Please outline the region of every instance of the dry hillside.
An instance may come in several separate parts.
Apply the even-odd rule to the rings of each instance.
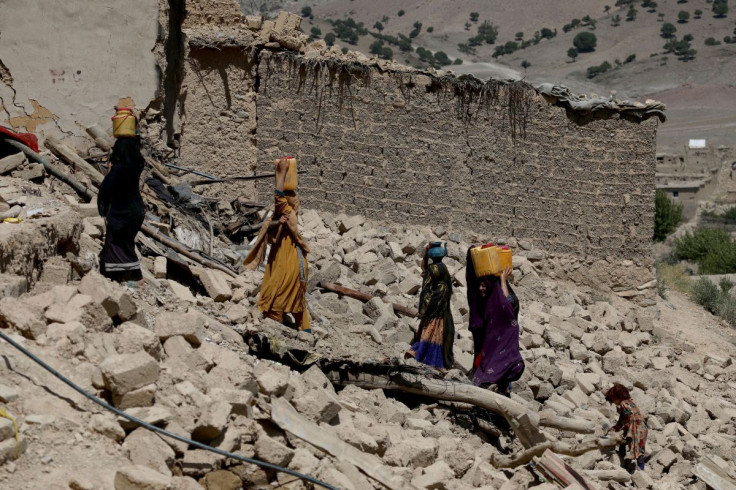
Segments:
[[[383,21],[385,35],[408,35],[418,20],[423,26],[412,47],[446,52],[451,59],[462,58],[464,64],[445,67],[461,73],[472,73],[481,77],[497,76],[528,79],[532,82],[552,81],[567,85],[577,92],[607,94],[614,91],[619,98],[654,98],[666,100],[670,119],[660,130],[660,148],[664,150],[683,145],[690,137],[705,137],[717,144],[732,144],[736,119],[732,110],[733,82],[736,78],[736,44],[723,43],[723,37],[734,36],[736,5],[730,5],[730,11],[725,17],[715,18],[711,4],[705,0],[692,0],[682,3],[672,0],[661,0],[654,10],[645,8],[638,1],[634,3],[637,13],[635,21],[626,21],[627,6],[616,7],[613,0],[530,1],[521,3],[497,0],[490,1],[392,0],[330,0],[324,1],[301,1],[279,6],[298,12],[306,5],[312,6],[314,18],[302,26],[305,33],[317,25],[325,35],[331,30],[330,20],[352,18],[372,31],[376,21]],[[595,20],[596,50],[591,53],[581,53],[573,63],[567,55],[575,36],[590,27],[579,27],[565,33],[562,26],[587,15]],[[660,31],[664,22],[675,25],[677,39],[689,34],[693,36],[692,46],[697,52],[694,60],[684,62],[662,48],[666,41]],[[558,31],[556,36],[510,54],[493,58],[495,46],[514,40],[516,32],[523,32],[525,40],[544,28]],[[476,34],[477,27],[486,19],[498,27],[497,43],[478,46],[474,54],[461,53],[457,46]],[[586,77],[587,68],[608,62],[615,68],[592,79]],[[367,53],[374,37],[362,36],[356,45],[338,44]],[[393,47],[395,60],[416,65],[418,59]],[[678,22],[679,11],[687,11],[691,16],[687,22]],[[471,12],[478,12],[478,20],[465,30]],[[707,46],[704,40],[714,37],[721,45]],[[622,20],[614,27],[612,20],[617,14]],[[633,62],[623,63],[631,54],[637,56]],[[526,60],[531,64],[525,71],[520,64]],[[699,19],[695,17],[696,10],[703,11]]]

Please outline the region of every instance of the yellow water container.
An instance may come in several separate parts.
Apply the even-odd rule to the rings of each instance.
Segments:
[[[501,274],[505,267],[512,267],[512,252],[508,247],[502,246],[496,246],[490,243],[471,249],[471,257],[475,271],[477,277],[485,277],[493,275],[497,276]]]
[[[115,116],[112,117],[113,131],[113,135],[117,138],[132,137],[136,137],[136,117],[132,110],[128,108],[118,108]]]
[[[296,191],[298,187],[298,183],[297,162],[295,158],[289,156],[283,157],[275,161],[275,168],[281,160],[287,160],[289,165],[287,172],[286,177],[284,184],[284,191]]]
[[[507,267],[513,268],[512,256],[512,252],[510,248],[506,246],[499,246],[498,249],[499,258],[501,267],[501,271]]]

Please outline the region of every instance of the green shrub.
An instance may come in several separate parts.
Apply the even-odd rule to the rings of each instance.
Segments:
[[[729,234],[722,230],[706,228],[700,228],[692,232],[686,232],[682,237],[675,240],[673,254],[677,260],[686,260],[694,262],[699,262],[705,258],[708,253],[716,249],[726,247],[732,242]]]
[[[662,190],[658,189],[655,194],[655,213],[654,236],[654,241],[664,241],[668,235],[675,230],[682,220],[683,205],[675,202],[668,198],[667,194]]]
[[[574,37],[573,42],[574,47],[581,53],[590,52],[594,51],[596,47],[597,40],[596,35],[590,32],[580,32]]]
[[[712,9],[715,15],[714,16],[718,18],[724,18],[728,12],[728,0],[714,0]]]
[[[400,17],[404,15],[405,13],[405,11],[403,10],[399,10],[397,14]]]
[[[702,306],[711,313],[715,313],[721,291],[719,289],[713,282],[706,278],[701,278],[693,284],[691,293],[694,301]]]
[[[720,289],[721,287],[722,292],[727,293],[728,293],[733,286],[733,282],[729,279],[725,277],[722,277],[719,283]]]
[[[716,305],[716,309],[715,314],[722,318],[733,327],[736,327],[736,299],[729,294],[720,294],[719,302]]]
[[[721,42],[712,37],[708,37],[710,38],[705,39],[704,43],[708,46],[714,46],[719,45],[722,43]]]
[[[690,16],[689,12],[683,10],[678,13],[678,22],[681,23],[687,23],[690,17]]]
[[[736,272],[736,244],[729,238],[729,242],[722,246],[714,247],[708,251],[704,258],[699,261],[699,272],[702,274],[727,274]]]
[[[690,293],[692,283],[689,273],[683,265],[678,263],[672,264],[664,262],[660,262],[656,264],[656,269],[658,285],[658,290],[669,290],[673,289],[683,293]]]
[[[662,38],[669,39],[673,37],[677,29],[672,23],[664,23],[661,28],[660,30],[660,34]]]
[[[301,16],[304,17],[308,18],[312,16],[312,8],[309,6],[304,6],[301,11]]]

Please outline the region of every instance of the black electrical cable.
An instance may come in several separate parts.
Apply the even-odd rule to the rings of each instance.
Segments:
[[[89,393],[61,374],[8,336],[0,330],[0,337],[27,356],[70,387],[102,407],[136,424],[149,430],[174,439],[192,446],[247,463],[282,472],[323,487],[329,490],[338,490],[336,487],[312,477],[289,469],[265,462],[249,458],[200,443],[162,429],[132,416],[118,409]]]

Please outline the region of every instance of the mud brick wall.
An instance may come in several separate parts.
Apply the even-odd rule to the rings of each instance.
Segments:
[[[217,49],[199,48],[190,49],[185,60],[180,102],[184,110],[180,149],[180,165],[221,177],[228,177],[253,174],[256,166],[256,116],[255,97],[256,65],[251,51],[241,48],[221,47]],[[251,195],[255,192],[252,184],[245,184],[241,182],[206,186],[197,190],[209,196],[228,195],[235,198],[241,195]]]
[[[653,231],[656,120],[652,118],[640,123],[624,120],[618,112],[584,119],[531,90],[515,91],[502,85],[488,104],[476,103],[460,90],[448,89],[426,75],[387,73],[368,67],[350,74],[325,66],[319,72],[288,55],[262,53],[258,66],[259,88],[256,96],[258,164],[259,172],[273,171],[273,159],[282,155],[295,155],[309,175],[300,177],[300,193],[305,207],[415,224],[439,224],[484,235],[532,240],[536,246],[550,252],[585,257],[637,258],[650,256]],[[263,181],[257,186],[262,200],[271,200],[273,181]],[[515,117],[510,116],[509,103],[516,104]]]

